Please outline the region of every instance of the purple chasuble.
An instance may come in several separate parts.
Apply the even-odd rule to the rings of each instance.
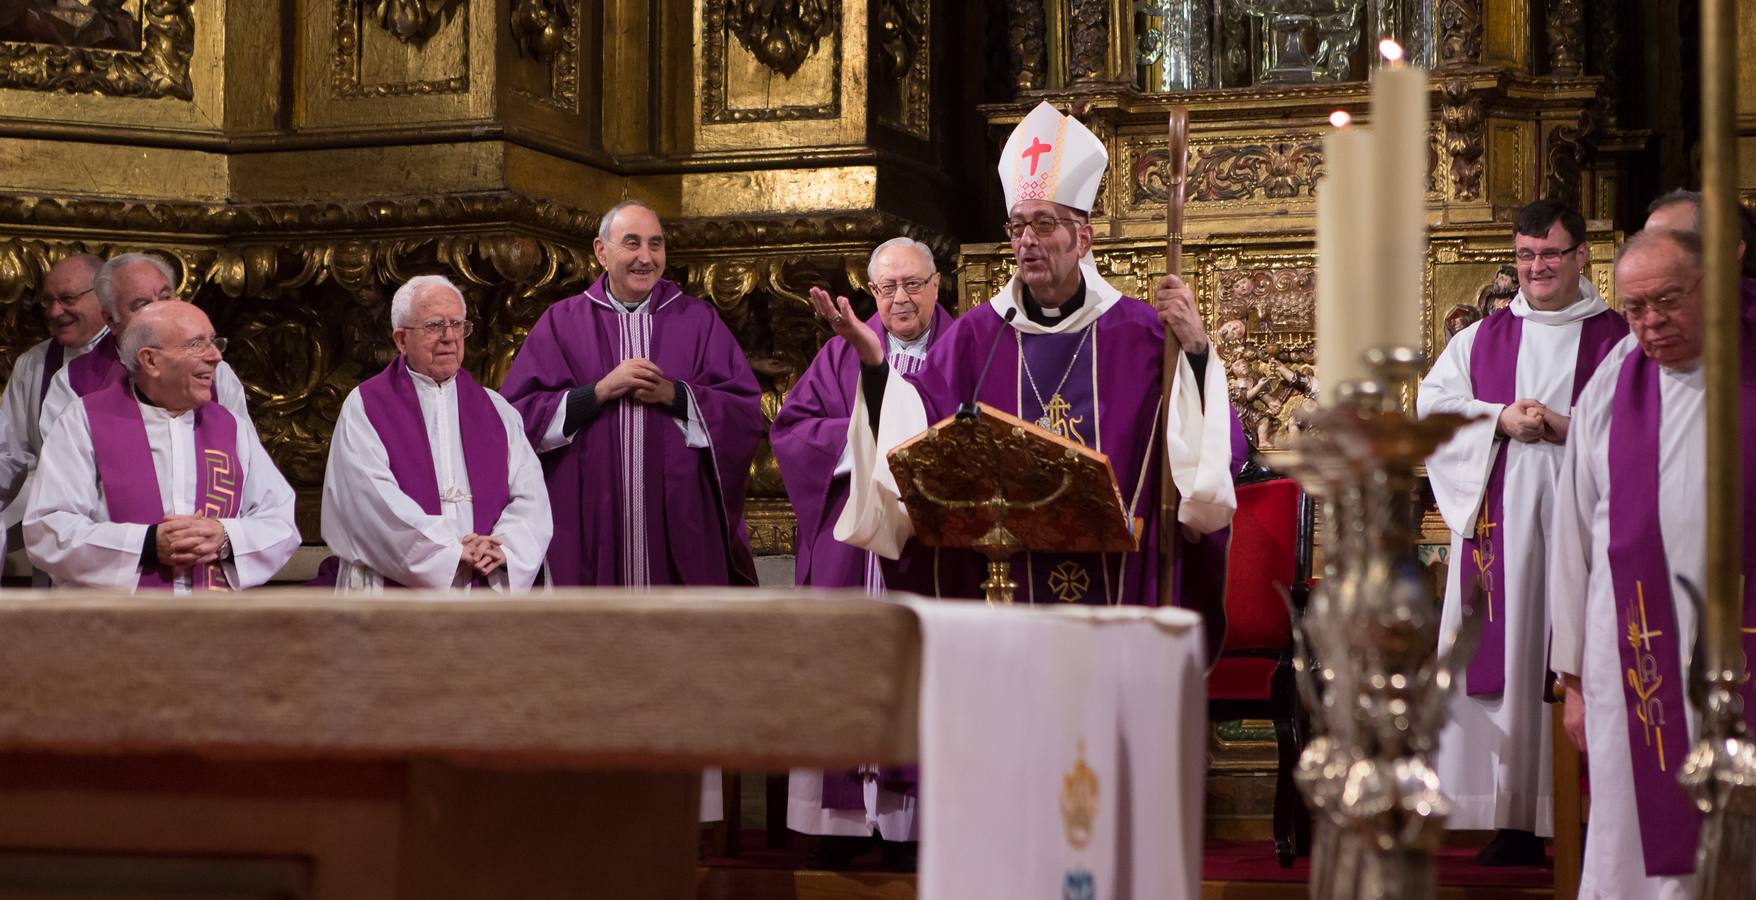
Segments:
[[[399,355],[384,371],[359,385],[363,408],[386,451],[390,468],[399,488],[431,516],[442,515],[441,498],[429,440],[416,389],[403,356]],[[491,535],[510,499],[507,440],[504,424],[487,393],[465,369],[455,375],[458,426],[469,484],[474,534]]]
[[[1676,779],[1689,749],[1682,649],[1689,636],[1679,633],[1660,512],[1661,367],[1637,349],[1623,361],[1612,400],[1608,456],[1609,561],[1619,633],[1629,637],[1619,642],[1630,751],[1645,870],[1649,877],[1686,875],[1694,871],[1701,815]],[[1756,284],[1744,281],[1740,343],[1740,420],[1742,427],[1743,487],[1745,526],[1743,563],[1746,678],[1743,687],[1746,715],[1753,706],[1748,664],[1756,650],[1756,601],[1751,568],[1756,565],[1756,534],[1751,533],[1751,503],[1756,500]]]
[[[857,355],[846,341],[832,337],[789,391],[768,436],[798,522],[796,546],[795,583],[800,586],[881,588],[887,580],[884,571],[915,567],[917,554],[906,549],[898,562],[881,560],[865,550],[835,540],[833,530],[849,495],[848,476],[833,474],[847,443],[848,424],[859,384],[860,366]],[[929,351],[952,325],[952,314],[935,304],[926,344]],[[888,360],[900,375],[917,374],[926,361],[896,352]],[[867,322],[887,345],[888,337],[877,315]],[[920,566],[930,568],[930,558]],[[904,584],[916,579],[903,577]]]
[[[1464,602],[1469,604],[1479,583],[1487,607],[1479,644],[1467,668],[1466,689],[1469,696],[1499,695],[1505,690],[1506,617],[1504,591],[1504,483],[1509,440],[1497,441],[1474,532],[1462,544],[1463,566],[1459,586]],[[1517,362],[1525,319],[1504,308],[1480,323],[1470,354],[1470,376],[1476,400],[1508,405],[1516,401]],[[1626,321],[1608,309],[1581,321],[1570,399],[1574,403],[1604,357],[1629,331]]]
[[[125,381],[128,374],[119,359],[118,339],[113,331],[106,334],[89,352],[67,364],[70,386],[76,396],[83,397],[103,387]]]
[[[706,429],[709,447],[689,448],[678,422],[665,411],[626,397],[608,404],[563,447],[541,454],[553,510],[555,531],[548,557],[555,583],[562,585],[706,585],[755,584],[755,574],[743,517],[744,495],[752,461],[764,428],[758,386],[740,347],[711,304],[684,294],[672,281],[660,280],[648,297],[648,314],[627,314],[610,296],[603,276],[584,293],[555,303],[539,319],[515,357],[501,393],[520,413],[533,446],[539,446],[571,389],[597,383],[626,358],[647,357],[670,379],[682,381]]]
[[[39,392],[37,400],[39,409],[56,373],[63,367],[65,356],[65,348],[57,341],[51,339],[46,349],[43,370],[40,378]]]
[[[769,439],[798,522],[796,545],[795,584],[827,588],[864,587],[869,593],[882,590],[887,582],[901,589],[923,579],[916,569],[931,573],[931,556],[911,541],[899,561],[882,560],[869,552],[834,539],[834,526],[849,496],[849,477],[833,474],[847,443],[848,425],[860,379],[860,360],[850,344],[839,338],[831,338],[791,390],[772,424]],[[864,810],[864,782],[874,778],[884,790],[915,796],[919,777],[915,766],[823,771],[822,809]],[[928,353],[952,325],[952,315],[935,303],[927,337]],[[900,375],[916,375],[925,368],[925,360],[902,353],[889,353],[888,362]],[[889,345],[881,318],[875,315],[866,322]]]
[[[910,377],[922,397],[930,423],[952,415],[974,389],[989,348],[1000,335],[992,366],[977,399],[1001,410],[1035,421],[1049,411],[1052,421],[1075,431],[1084,444],[1108,455],[1129,515],[1144,519],[1138,552],[1125,554],[1020,554],[1012,572],[1025,602],[1157,605],[1158,485],[1162,475],[1163,439],[1158,421],[1164,328],[1150,305],[1134,298],[1122,297],[1089,326],[1089,339],[1078,333],[1043,335],[1001,335],[1001,329],[1012,330],[987,303],[956,319],[945,337],[935,342],[924,373]],[[1184,544],[1175,573],[1178,604],[1196,609],[1204,618],[1209,659],[1215,658],[1223,635],[1223,601],[1229,528]],[[937,576],[939,596],[980,598],[986,558],[971,551],[944,551]],[[1233,473],[1241,466],[1248,447],[1234,410],[1232,416]],[[1059,393],[1066,406],[1055,404],[1056,386],[1066,374]],[[1037,393],[1057,410],[1047,411],[1037,401]],[[1204,398],[1206,403],[1227,403],[1224,396]],[[1031,363],[1028,378],[1022,363]]]
[[[99,478],[110,521],[155,525],[165,519],[165,506],[160,495],[144,422],[130,383],[125,380],[85,395],[82,400],[87,414]],[[197,462],[195,513],[210,518],[232,518],[238,515],[245,474],[236,454],[237,426],[233,415],[222,406],[211,400],[194,411],[194,450]],[[221,564],[217,562],[196,566],[190,575],[193,590],[231,590]],[[168,565],[143,569],[137,586],[150,589],[170,589],[175,576]]]

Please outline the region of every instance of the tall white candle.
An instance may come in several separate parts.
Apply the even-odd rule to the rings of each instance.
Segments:
[[[1347,124],[1346,113],[1337,113],[1331,120],[1336,126],[1323,141],[1325,175],[1317,185],[1317,297],[1316,320],[1317,376],[1323,404],[1333,403],[1336,384],[1369,376],[1362,355],[1378,335],[1376,317],[1380,317],[1380,285],[1375,276],[1372,256],[1377,234],[1373,225],[1376,147],[1372,130]]]
[[[1372,269],[1382,282],[1373,344],[1422,348],[1424,284],[1426,253],[1426,190],[1429,172],[1429,104],[1426,71],[1403,64],[1401,47],[1388,39],[1379,47],[1389,63],[1373,73],[1371,96],[1371,127],[1378,140],[1375,221],[1380,232],[1377,263]]]

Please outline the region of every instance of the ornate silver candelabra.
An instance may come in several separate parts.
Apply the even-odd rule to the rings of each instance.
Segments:
[[[1315,815],[1315,832],[1310,893],[1313,898],[1390,898],[1418,900],[1436,895],[1434,856],[1450,808],[1429,761],[1445,719],[1454,678],[1472,654],[1480,625],[1467,615],[1449,647],[1439,648],[1440,612],[1416,556],[1420,514],[1415,467],[1468,420],[1446,414],[1417,419],[1407,410],[1423,361],[1417,351],[1398,348],[1367,354],[1376,374],[1374,380],[1338,385],[1336,402],[1313,415],[1287,468],[1319,502],[1326,527],[1322,575],[1297,631],[1299,685],[1314,727],[1295,776]]]

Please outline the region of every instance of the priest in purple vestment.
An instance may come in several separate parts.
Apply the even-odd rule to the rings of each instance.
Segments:
[[[1543,700],[1549,694],[1547,670],[1548,612],[1543,547],[1574,401],[1611,348],[1629,332],[1626,322],[1610,309],[1586,277],[1585,219],[1566,204],[1545,198],[1522,208],[1511,229],[1520,289],[1509,306],[1464,329],[1452,339],[1419,386],[1417,405],[1421,414],[1454,413],[1476,418],[1428,459],[1429,478],[1441,514],[1452,531],[1449,574],[1443,604],[1442,641],[1447,641],[1461,622],[1465,599],[1482,593],[1481,641],[1450,704],[1451,711],[1435,761],[1445,793],[1454,803],[1447,828],[1498,831],[1477,855],[1478,864],[1494,866],[1541,865],[1545,857],[1544,837],[1552,835],[1551,715]]]
[[[0,493],[23,494],[43,441],[39,421],[42,402],[52,380],[66,362],[83,355],[95,346],[104,332],[103,317],[93,289],[93,281],[104,260],[94,254],[78,253],[61,258],[45,273],[38,297],[52,335],[24,351],[15,361],[0,404],[0,412],[12,422],[13,438],[8,460],[0,460],[0,467],[10,474],[0,478]],[[23,504],[15,504],[0,520],[7,529],[17,523]]]
[[[71,361],[50,379],[40,406],[39,423],[41,433],[46,436],[61,413],[79,399],[101,387],[125,381],[127,373],[117,346],[135,316],[151,304],[177,299],[175,273],[164,259],[149,253],[125,253],[104,262],[93,279],[93,289],[109,330],[100,335],[90,351]],[[229,365],[221,361],[214,375],[214,398],[236,417],[249,421],[245,389]]]
[[[237,590],[264,584],[286,563],[298,546],[293,493],[258,440],[253,427],[213,400],[215,376],[227,339],[216,336],[206,314],[189,303],[163,303],[139,312],[120,342],[119,352],[130,377],[90,391],[58,418],[47,438],[23,521],[26,549],[34,565],[49,574],[57,586],[97,587],[129,592],[153,589],[178,591]]]
[[[562,585],[754,585],[755,573],[742,514],[748,473],[764,427],[758,384],[737,342],[711,304],[685,294],[664,277],[665,235],[656,213],[639,201],[626,201],[606,212],[593,248],[606,273],[583,293],[550,306],[532,329],[507,374],[501,392],[521,414],[525,432],[543,461],[555,523],[548,559],[554,583]]]
[[[1702,244],[1693,232],[1648,228],[1628,240],[1615,263],[1616,285],[1631,332],[1606,358],[1577,403],[1554,511],[1548,578],[1553,619],[1552,666],[1565,680],[1564,727],[1587,755],[1592,797],[1580,897],[1611,896],[1633,900],[1692,897],[1700,814],[1677,780],[1699,730],[1699,717],[1684,692],[1699,622],[1677,579],[1702,584],[1705,570],[1706,436]],[[1756,444],[1756,282],[1743,282],[1740,336],[1743,528],[1743,645],[1746,667],[1756,654]],[[1756,692],[1746,669],[1742,692],[1746,713],[1756,707]]]
[[[863,370],[849,425],[853,462],[852,495],[835,527],[836,537],[893,559],[913,533],[883,453],[974,399],[1034,422],[1052,433],[1108,455],[1128,514],[1143,520],[1138,552],[1107,554],[1020,553],[1013,566],[1020,601],[1029,603],[1154,604],[1158,602],[1158,529],[1175,528],[1184,546],[1175,594],[1178,604],[1199,609],[1213,622],[1222,617],[1226,530],[1236,506],[1232,485],[1235,440],[1240,434],[1192,292],[1179,277],[1161,278],[1150,303],[1122,295],[1099,274],[1089,253],[1093,238],[1089,218],[1108,159],[1103,144],[1081,124],[1044,102],[1019,123],[1002,153],[999,168],[1008,203],[1007,227],[1019,271],[996,296],[959,318],[931,350],[926,371],[906,376],[889,364],[875,332],[852,316],[845,298],[814,297],[818,312],[855,348]],[[937,567],[936,594],[979,598],[983,560],[967,551]],[[1181,341],[1169,421],[1159,415],[1164,329],[1170,328]],[[1158,521],[1159,480],[1169,474],[1183,496],[1176,524]],[[1209,632],[1209,653],[1217,649],[1220,634]]]
[[[796,585],[823,588],[857,588],[873,594],[886,589],[912,590],[922,571],[930,573],[933,552],[910,545],[896,562],[835,539],[833,526],[849,496],[848,423],[859,385],[860,362],[853,347],[844,338],[832,337],[789,393],[773,424],[769,437],[798,522],[795,569]],[[884,843],[882,851],[890,864],[906,868],[907,852],[893,843],[916,841],[917,791],[914,769],[869,766],[847,771],[793,770],[789,779],[787,823],[793,831],[827,837],[814,846],[813,868],[838,868],[853,859],[876,829]],[[868,324],[883,340],[888,364],[907,375],[921,370],[933,345],[951,325],[952,316],[938,304],[939,277],[930,247],[908,237],[899,237],[881,244],[871,256],[867,273],[878,310]]]
[[[516,411],[500,396],[480,385],[462,366],[465,340],[473,329],[461,290],[441,275],[416,276],[397,290],[391,305],[392,337],[400,354],[384,370],[357,387],[343,403],[331,441],[323,492],[322,529],[324,540],[339,559],[337,593],[378,593],[388,586],[464,591],[480,588],[508,594],[528,592],[540,572],[552,529],[548,496],[541,469]]]

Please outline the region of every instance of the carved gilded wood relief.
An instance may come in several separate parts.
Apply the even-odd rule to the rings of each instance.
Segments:
[[[355,99],[466,93],[469,89],[469,5],[443,0],[336,0],[330,90],[339,99]]]
[[[840,117],[842,56],[840,3],[829,0],[705,0],[702,5],[701,95],[703,124],[830,119]]]
[[[54,0],[15,0],[0,5],[0,88],[106,94],[119,97],[193,99],[190,64],[194,51],[193,0],[132,0],[128,2],[63,2]]]
[[[578,87],[579,71],[579,18],[576,0],[514,0],[509,19],[514,48],[519,56],[548,66],[548,91],[541,94],[516,84],[510,89],[513,96],[569,113],[577,113],[581,107]]]

